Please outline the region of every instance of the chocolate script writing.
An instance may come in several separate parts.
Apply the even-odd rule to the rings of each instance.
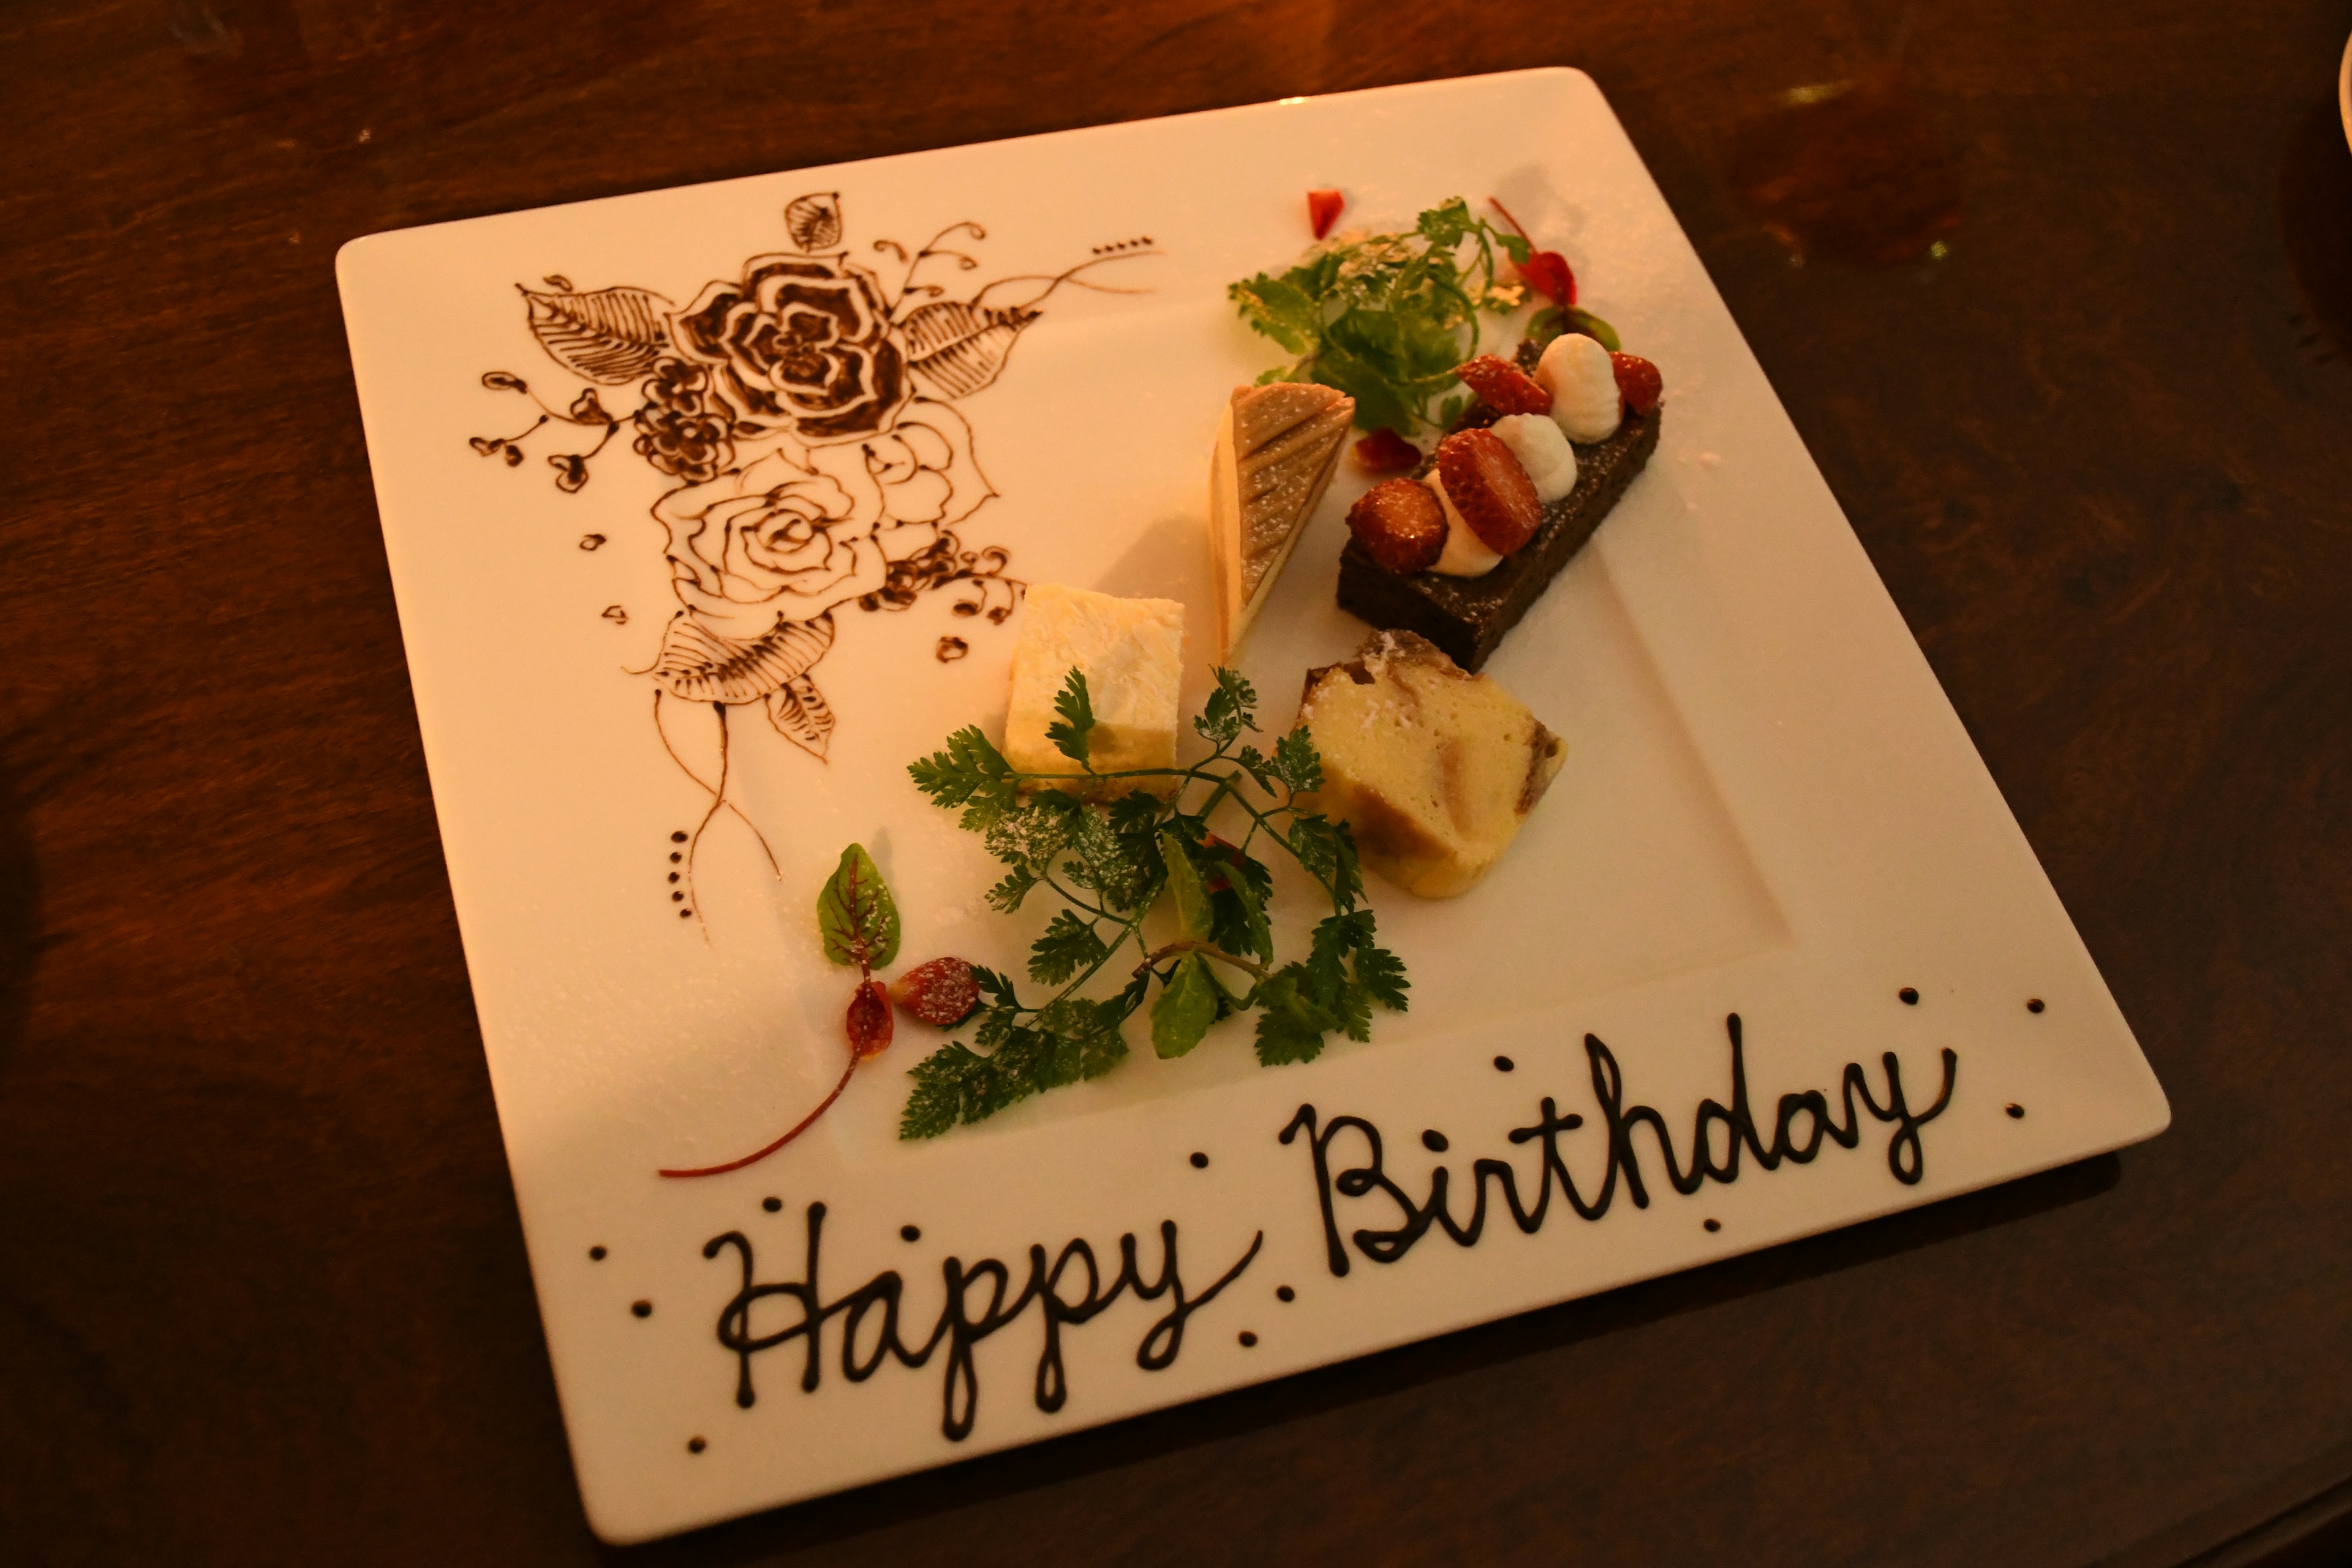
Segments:
[[[803,1279],[758,1283],[751,1242],[738,1230],[714,1237],[702,1249],[707,1259],[731,1247],[740,1256],[742,1283],[717,1320],[718,1339],[739,1361],[737,1404],[747,1408],[756,1401],[751,1362],[759,1353],[799,1340],[804,1348],[800,1387],[812,1393],[821,1385],[826,1325],[840,1319],[839,1370],[850,1383],[864,1383],[888,1360],[919,1369],[943,1349],[942,1432],[957,1442],[971,1433],[980,1397],[973,1348],[1037,1305],[1043,1333],[1033,1393],[1037,1408],[1050,1414],[1061,1409],[1068,1397],[1061,1336],[1065,1327],[1083,1326],[1129,1290],[1143,1301],[1168,1298],[1170,1306],[1147,1330],[1137,1349],[1136,1363],[1147,1371],[1161,1371],[1175,1362],[1189,1317],[1213,1300],[1245,1269],[1264,1244],[1261,1231],[1236,1262],[1198,1295],[1188,1295],[1180,1273],[1177,1226],[1166,1220],[1159,1226],[1161,1256],[1156,1279],[1144,1279],[1135,1235],[1120,1236],[1118,1270],[1107,1286],[1091,1244],[1074,1238],[1049,1263],[1045,1246],[1028,1247],[1026,1279],[1014,1293],[1012,1268],[992,1258],[968,1264],[952,1256],[940,1264],[945,1297],[935,1324],[919,1343],[909,1345],[899,1331],[905,1281],[897,1270],[886,1270],[845,1295],[826,1302],[818,1283],[825,1205],[813,1202],[807,1209]],[[798,1306],[797,1318],[767,1333],[753,1331],[753,1309],[772,1297]]]
[[[1472,1163],[1473,1194],[1467,1220],[1457,1220],[1449,1203],[1452,1172],[1442,1164],[1431,1173],[1427,1196],[1418,1203],[1386,1173],[1381,1133],[1369,1120],[1347,1114],[1320,1123],[1316,1107],[1304,1103],[1279,1135],[1285,1146],[1307,1134],[1331,1274],[1344,1277],[1351,1268],[1348,1239],[1367,1259],[1384,1264],[1399,1260],[1434,1226],[1465,1247],[1475,1245],[1486,1228],[1490,1190],[1497,1190],[1515,1226],[1533,1235],[1546,1221],[1555,1193],[1584,1221],[1597,1221],[1610,1210],[1621,1185],[1638,1208],[1650,1203],[1633,1133],[1645,1126],[1654,1137],[1666,1180],[1678,1194],[1693,1194],[1709,1179],[1727,1184],[1738,1178],[1743,1151],[1768,1173],[1786,1162],[1810,1163],[1827,1141],[1853,1149],[1863,1138],[1862,1112],[1894,1128],[1885,1153],[1892,1174],[1904,1184],[1916,1184],[1925,1173],[1921,1129],[1943,1112],[1954,1092],[1958,1056],[1948,1047],[1941,1051],[1942,1082],[1935,1101],[1921,1111],[1910,1109],[1895,1053],[1882,1055],[1886,1100],[1874,1097],[1860,1062],[1845,1066],[1838,1087],[1843,1120],[1832,1119],[1830,1098],[1818,1089],[1780,1095],[1768,1143],[1751,1109],[1740,1018],[1728,1016],[1732,1086],[1729,1105],[1706,1098],[1696,1111],[1687,1168],[1678,1161],[1666,1120],[1649,1105],[1625,1105],[1622,1070],[1606,1044],[1590,1033],[1583,1041],[1606,1142],[1606,1167],[1590,1198],[1577,1186],[1561,1151],[1561,1138],[1584,1125],[1582,1115],[1561,1113],[1551,1096],[1541,1099],[1538,1121],[1508,1132],[1511,1144],[1539,1143],[1543,1163],[1533,1205],[1522,1201],[1517,1171],[1508,1160],[1484,1156]],[[1364,1199],[1376,1192],[1396,1206],[1399,1220],[1388,1228],[1359,1228],[1343,1234],[1334,1198]],[[1344,1131],[1360,1134],[1368,1149],[1363,1163],[1334,1171],[1330,1146]],[[1423,1137],[1433,1150],[1443,1150],[1444,1139]]]

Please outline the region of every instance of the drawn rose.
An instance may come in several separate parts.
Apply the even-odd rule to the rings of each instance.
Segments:
[[[853,437],[886,429],[912,393],[904,356],[890,332],[889,312],[874,274],[835,258],[772,254],[751,259],[740,282],[713,281],[671,322],[673,343],[682,354],[712,367],[716,389],[742,422],[763,430],[788,429],[812,443]]]

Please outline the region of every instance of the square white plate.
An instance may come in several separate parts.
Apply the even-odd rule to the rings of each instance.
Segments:
[[[482,1030],[583,1500],[600,1536],[628,1542],[1209,1394],[1941,1198],[2147,1138],[2168,1124],[2167,1101],[2025,841],[1673,216],[1591,79],[1550,69],[1266,105],[670,190],[368,237],[338,261],[382,519]],[[665,1182],[655,1172],[754,1150],[815,1105],[841,1070],[846,980],[819,960],[811,905],[845,842],[871,847],[904,910],[908,963],[949,952],[1013,970],[1036,924],[982,906],[998,868],[903,771],[966,721],[1000,732],[1014,625],[956,608],[1012,601],[1003,583],[953,582],[898,610],[837,607],[831,647],[713,674],[689,658],[692,627],[776,589],[777,536],[726,532],[727,519],[784,524],[797,496],[857,524],[958,510],[961,549],[1003,548],[1007,576],[1184,598],[1197,695],[1211,603],[1202,520],[1209,443],[1224,395],[1279,357],[1235,320],[1223,286],[1300,250],[1306,189],[1345,190],[1349,225],[1394,226],[1443,197],[1500,195],[1667,384],[1664,437],[1649,470],[1488,668],[1570,742],[1567,768],[1501,868],[1463,900],[1424,903],[1372,882],[1383,937],[1411,965],[1412,1009],[1308,1065],[1261,1069],[1234,1025],[1175,1063],[1150,1057],[925,1144],[894,1138],[910,1067],[939,1037],[911,1024],[799,1142],[730,1176]],[[688,490],[633,445],[659,334],[772,359],[795,309],[828,310],[862,343],[895,309],[919,397],[861,440],[749,469],[779,438],[665,425],[646,446],[757,473]],[[1351,653],[1364,631],[1331,603],[1352,471],[1334,488],[1242,658],[1273,730],[1288,724],[1303,669]],[[1042,1258],[1069,1303],[1086,1299],[1081,1238],[1111,1288],[1128,1236],[1148,1288],[1176,1268],[1187,1312],[1129,1283],[1092,1321],[1056,1322],[1023,1289]],[[1023,304],[1049,279],[1098,257],[1015,334],[926,356],[967,313],[904,323],[918,303]],[[1696,1121],[1713,1151],[1695,1193],[1676,1192],[1650,1125],[1612,1142],[1591,1035],[1622,1073],[1616,1120],[1654,1106],[1687,1165]],[[929,1341],[959,1278],[968,1321],[984,1319],[994,1274],[999,1259],[1021,1310],[983,1338],[950,1336],[919,1368],[875,1356]],[[1446,1170],[1454,1226],[1488,1200],[1475,1245],[1434,1224],[1385,1262],[1372,1256]],[[799,239],[872,270],[871,300],[833,262],[744,281],[754,259],[795,251],[786,205],[811,194]],[[618,426],[575,491],[555,483],[604,428],[563,421],[590,377]],[[724,811],[712,809],[719,718],[696,679],[732,681]],[[1893,1055],[1914,1115],[1937,1100],[1951,1052],[1948,1101],[1926,1123],[1878,1120]],[[1475,1161],[1507,1161],[1542,1223],[1523,1231]],[[1816,1134],[1806,1090],[1857,1119],[1854,1148]],[[804,1283],[823,1205],[815,1356],[804,1296],[744,1287]],[[1740,1150],[1728,1015],[1737,1013],[1754,1142]],[[654,702],[666,626],[671,640],[667,749]],[[902,296],[908,253],[945,231],[915,279],[942,291]],[[1514,1141],[1550,1102],[1582,1126]],[[820,699],[835,720],[821,760],[785,731],[813,735]],[[1548,1141],[1586,1210],[1548,1184]],[[1324,1135],[1318,1141],[1280,1136],[1307,1104]],[[1369,1182],[1372,1126],[1391,1189]],[[808,374],[873,366],[845,351]],[[1818,1157],[1762,1161],[1784,1139]]]

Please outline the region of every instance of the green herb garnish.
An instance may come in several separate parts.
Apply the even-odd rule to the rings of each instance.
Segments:
[[[1029,978],[1052,991],[1040,1004],[1024,1003],[1013,978],[975,967],[982,997],[971,1046],[953,1041],[917,1065],[899,1136],[924,1139],[985,1118],[1031,1095],[1108,1072],[1129,1054],[1122,1026],[1160,987],[1149,1014],[1154,1051],[1164,1058],[1187,1054],[1220,1019],[1255,1010],[1257,1056],[1265,1066],[1313,1059],[1332,1030],[1368,1040],[1373,1006],[1404,1011],[1408,984],[1402,961],[1376,944],[1373,911],[1360,906],[1361,874],[1349,829],[1297,802],[1320,785],[1320,760],[1305,728],[1278,737],[1269,755],[1241,738],[1255,729],[1253,687],[1225,668],[1193,726],[1214,751],[1192,767],[1097,773],[1086,762],[1093,713],[1084,675],[1072,669],[1060,694],[1052,739],[1092,779],[1173,781],[1166,797],[1139,790],[1102,804],[1071,793],[1073,775],[1018,773],[975,726],[955,731],[943,750],[909,766],[915,784],[940,807],[955,809],[1008,871],[987,897],[1009,913],[1042,887],[1064,903],[1030,952]],[[1313,928],[1307,956],[1278,966],[1267,906],[1273,874],[1251,851],[1265,845],[1287,854],[1324,889],[1333,911]],[[1250,824],[1238,846],[1211,834],[1209,817],[1230,802]],[[1175,940],[1151,949],[1141,933],[1147,914],[1165,903],[1176,920]],[[1084,994],[1098,976],[1120,986],[1113,995]],[[1262,808],[1248,794],[1251,785],[1277,804]],[[1132,965],[1112,969],[1131,943]]]
[[[1259,382],[1311,381],[1334,387],[1356,398],[1356,424],[1411,436],[1425,425],[1444,425],[1453,416],[1444,406],[1433,414],[1431,401],[1458,385],[1454,369],[1477,351],[1477,313],[1506,314],[1525,302],[1525,283],[1496,279],[1496,248],[1523,267],[1531,254],[1527,240],[1473,216],[1459,196],[1421,214],[1412,233],[1326,242],[1278,277],[1263,273],[1228,287],[1244,321],[1299,358],[1265,374]]]

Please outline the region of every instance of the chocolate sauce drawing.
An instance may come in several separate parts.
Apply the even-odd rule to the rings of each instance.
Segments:
[[[1486,1228],[1490,1188],[1498,1189],[1512,1221],[1523,1234],[1535,1235],[1546,1220],[1555,1191],[1580,1220],[1598,1221],[1609,1211],[1621,1186],[1638,1209],[1650,1204],[1633,1132],[1645,1127],[1654,1137],[1668,1184],[1683,1195],[1696,1194],[1708,1179],[1727,1184],[1738,1178],[1743,1151],[1766,1172],[1816,1159],[1825,1140],[1853,1150],[1863,1137],[1862,1113],[1895,1127],[1885,1152],[1890,1173],[1905,1185],[1916,1185],[1925,1172],[1921,1129],[1946,1110],[1955,1088],[1958,1056],[1948,1047],[1940,1052],[1942,1081],[1936,1100],[1922,1111],[1910,1109],[1895,1053],[1883,1053],[1885,1102],[1874,1096],[1861,1063],[1847,1063],[1838,1083],[1843,1120],[1832,1119],[1829,1096],[1815,1089],[1780,1096],[1769,1144],[1757,1123],[1749,1098],[1741,1018],[1727,1016],[1732,1086],[1729,1105],[1704,1098],[1696,1111],[1687,1169],[1678,1161],[1665,1118],[1646,1104],[1626,1105],[1622,1072],[1613,1054],[1597,1036],[1586,1034],[1584,1044],[1607,1159],[1597,1190],[1588,1198],[1570,1173],[1561,1149],[1561,1137],[1584,1126],[1581,1114],[1561,1114],[1553,1097],[1542,1098],[1536,1123],[1509,1131],[1509,1143],[1539,1143],[1543,1162],[1534,1204],[1522,1202],[1517,1169],[1508,1160],[1483,1156],[1471,1163],[1473,1194],[1467,1221],[1455,1218],[1449,1202],[1452,1171],[1441,1164],[1431,1174],[1427,1197],[1417,1202],[1387,1172],[1380,1129],[1365,1118],[1344,1114],[1322,1122],[1314,1105],[1303,1103],[1278,1136],[1285,1146],[1307,1134],[1329,1271],[1345,1277],[1352,1268],[1347,1242],[1374,1263],[1400,1260],[1434,1226],[1465,1248],[1476,1245]],[[1377,1194],[1396,1206],[1397,1220],[1391,1227],[1342,1230],[1334,1198],[1359,1200]],[[1359,1134],[1366,1146],[1364,1163],[1333,1172],[1330,1145],[1345,1131]],[[1422,1135],[1425,1147],[1442,1152],[1448,1142],[1433,1131]],[[1713,1130],[1723,1130],[1720,1158]]]
[[[715,1328],[719,1343],[738,1358],[736,1404],[747,1409],[756,1403],[753,1358],[795,1341],[803,1342],[799,1386],[810,1394],[822,1386],[827,1324],[840,1319],[839,1371],[850,1384],[864,1383],[891,1359],[908,1369],[922,1369],[944,1346],[941,1431],[952,1442],[968,1437],[977,1418],[980,1389],[973,1348],[1037,1306],[1041,1337],[1032,1396],[1038,1409],[1050,1415],[1063,1408],[1069,1394],[1061,1340],[1064,1329],[1083,1327],[1128,1292],[1147,1302],[1167,1298],[1170,1305],[1141,1336],[1134,1359],[1144,1371],[1164,1371],[1179,1355],[1190,1316],[1213,1301],[1247,1268],[1264,1245],[1261,1230],[1240,1258],[1203,1290],[1189,1296],[1181,1273],[1177,1225],[1164,1220],[1159,1227],[1160,1256],[1156,1278],[1146,1280],[1135,1234],[1119,1237],[1119,1268],[1106,1288],[1096,1252],[1084,1237],[1069,1240],[1049,1264],[1045,1245],[1028,1247],[1026,1280],[1014,1292],[1013,1268],[994,1258],[968,1264],[950,1255],[940,1265],[944,1298],[937,1321],[919,1342],[909,1344],[899,1331],[907,1280],[895,1269],[885,1270],[845,1295],[826,1301],[818,1278],[826,1205],[814,1201],[807,1207],[801,1279],[759,1282],[751,1240],[734,1229],[712,1237],[701,1249],[707,1260],[731,1247],[739,1257],[741,1285],[721,1310]],[[767,1333],[754,1331],[754,1308],[772,1298],[797,1305],[798,1316]],[[919,1235],[908,1226],[901,1233],[909,1241]],[[862,1340],[870,1315],[879,1319]]]
[[[693,872],[702,835],[723,808],[749,826],[775,870],[768,838],[730,795],[730,730],[751,707],[780,734],[822,763],[839,719],[812,675],[842,630],[835,613],[905,611],[927,593],[956,588],[953,615],[1000,626],[1013,614],[1024,589],[1002,545],[967,545],[959,531],[995,492],[976,462],[971,425],[955,405],[992,386],[1047,299],[1066,285],[1110,293],[1142,293],[1085,276],[1094,269],[1158,253],[1148,237],[1094,247],[1090,258],[1057,274],[1004,277],[958,298],[934,278],[981,268],[966,247],[988,238],[978,222],[952,223],[913,251],[887,237],[870,242],[897,279],[851,259],[839,193],[805,194],[783,209],[788,250],[751,257],[733,277],[708,281],[687,305],[635,284],[583,289],[559,273],[519,289],[530,332],[557,365],[590,384],[565,401],[502,369],[482,375],[484,388],[530,401],[536,416],[513,434],[473,437],[472,449],[514,468],[550,429],[572,438],[542,457],[559,490],[576,495],[615,437],[676,485],[653,502],[677,601],[648,666],[655,731],[671,759],[710,799],[686,842],[680,915],[701,921]],[[635,404],[609,410],[598,388],[630,388]],[[941,663],[963,656],[961,637],[939,641]],[[617,605],[604,613],[620,626],[631,619]],[[606,538],[589,533],[579,547],[593,551]]]

